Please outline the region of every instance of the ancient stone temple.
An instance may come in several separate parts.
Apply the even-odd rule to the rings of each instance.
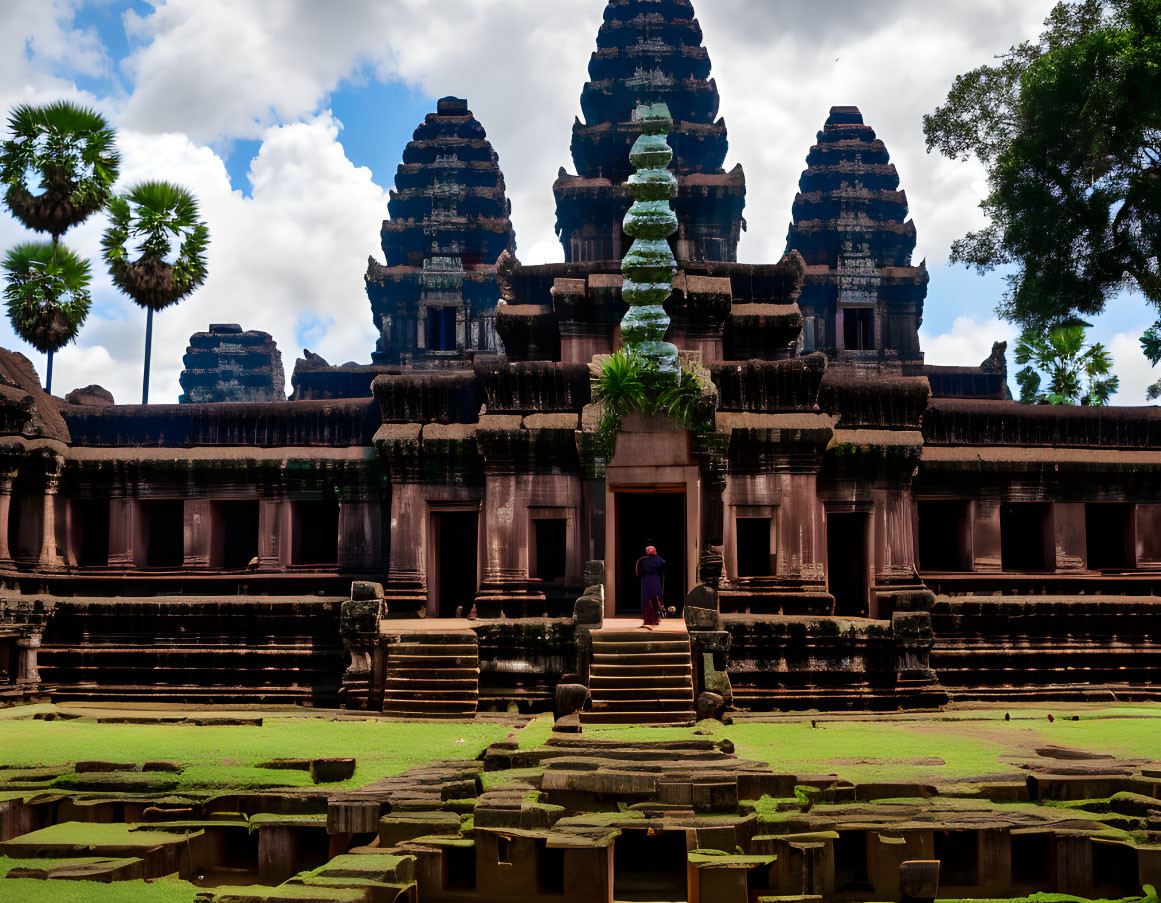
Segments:
[[[788,254],[754,265],[731,260],[741,222],[741,173],[722,173],[724,131],[699,27],[686,0],[613,0],[608,4],[573,145],[579,174],[556,185],[569,261],[526,267],[516,257],[497,156],[464,101],[448,98],[428,117],[405,152],[384,230],[385,265],[372,263],[366,279],[380,340],[376,363],[336,367],[309,353],[295,367],[294,400],[116,406],[98,390],[47,396],[23,358],[0,355],[0,683],[13,696],[340,704],[396,716],[551,710],[580,722],[685,722],[701,711],[934,706],[948,698],[1082,698],[1100,687],[1124,700],[1156,697],[1161,662],[1161,415],[1156,408],[1037,408],[1009,403],[1002,347],[978,369],[926,365],[917,338],[928,274],[911,262],[915,231],[884,146],[853,108],[835,107],[816,145],[796,204]],[[685,416],[633,410],[611,428],[593,380],[627,337],[621,333],[630,298],[667,326],[683,379],[697,386]],[[671,120],[673,156],[643,141],[637,176],[666,186],[664,198],[641,193],[633,233],[646,239],[647,259],[622,261],[631,157],[645,124]],[[619,620],[641,614],[635,562],[651,544],[666,561],[667,631],[651,642]],[[210,330],[203,385],[225,379],[222,353],[241,334]],[[676,213],[676,274],[663,244]],[[665,199],[677,179],[672,211],[649,205]]]
[[[389,204],[390,219],[383,224],[382,243],[386,267],[371,259],[365,280],[373,317],[380,336],[373,359],[378,364],[413,363],[434,366],[465,361],[475,352],[496,353],[499,349],[495,331],[495,312],[499,296],[494,266],[502,251],[514,252],[516,245],[500,162],[481,125],[471,113],[466,100],[449,97],[439,101],[437,111],[427,117],[404,152]]]
[[[183,362],[185,368],[179,377],[183,392],[179,403],[268,402],[285,400],[285,378],[281,355],[274,340],[267,332],[245,331],[238,324],[214,324],[205,332],[192,335]]]
[[[577,176],[562,171],[554,187],[557,203],[557,228],[568,262],[616,261],[628,247],[621,227],[631,201],[623,185],[630,173],[629,150],[640,131],[632,119],[637,103],[666,103],[676,121],[670,140],[676,156],[673,168],[679,180],[679,195],[674,204],[681,225],[673,241],[679,260],[700,261],[735,261],[744,221],[745,179],[741,166],[726,174],[723,167],[728,148],[726,123],[718,117],[719,96],[716,84],[710,76],[711,60],[702,42],[702,32],[690,0],[613,0],[607,6],[581,99],[585,121],[573,125],[572,154]]]
[[[870,372],[921,373],[923,362],[918,336],[929,279],[925,264],[911,265],[916,242],[915,224],[908,220],[907,198],[886,147],[855,107],[834,107],[809,154],[796,199],[786,248],[800,253],[806,264],[806,278],[800,302],[804,320],[802,347],[805,352],[822,351],[835,363],[855,365]]]

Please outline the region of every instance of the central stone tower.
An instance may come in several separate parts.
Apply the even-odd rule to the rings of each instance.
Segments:
[[[719,96],[699,24],[689,0],[609,0],[580,102],[586,122],[576,121],[573,128],[572,154],[577,176],[562,170],[554,188],[557,205],[557,228],[568,262],[619,261],[629,245],[621,227],[632,200],[624,183],[632,173],[628,153],[642,128],[632,120],[634,111],[640,104],[667,104],[675,124],[668,140],[675,153],[673,168],[680,188],[673,204],[680,226],[672,242],[679,261],[736,261],[738,243],[744,227],[745,177],[740,164],[727,174],[723,169],[728,147],[726,123],[718,118]]]

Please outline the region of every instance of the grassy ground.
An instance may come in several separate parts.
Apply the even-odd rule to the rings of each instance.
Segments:
[[[1042,708],[954,709],[935,714],[866,716],[779,716],[769,721],[743,720],[729,726],[711,722],[692,728],[615,727],[586,729],[585,737],[622,740],[731,739],[740,757],[770,764],[775,770],[800,774],[836,774],[853,782],[888,781],[950,782],[974,777],[1016,775],[1020,772],[1009,758],[1035,756],[1037,749],[1058,745],[1128,758],[1151,758],[1161,756],[1161,706],[1074,706],[1058,708],[1052,723]],[[257,769],[260,762],[284,757],[355,756],[359,765],[353,779],[335,787],[362,786],[431,761],[475,758],[489,744],[515,733],[522,748],[537,748],[551,736],[551,717],[539,717],[521,729],[517,722],[394,722],[372,719],[333,720],[334,715],[288,710],[265,713],[262,726],[98,724],[102,710],[65,706],[64,711],[85,716],[74,720],[31,720],[31,713],[52,711],[52,706],[0,709],[0,767],[66,766],[84,758],[139,763],[154,759],[178,760],[187,766],[180,779],[180,790],[259,789],[310,785],[307,772]]]
[[[258,769],[254,766],[271,759],[352,756],[357,759],[357,770],[352,780],[328,787],[359,787],[431,761],[475,758],[491,743],[509,736],[515,725],[480,721],[472,723],[422,722],[389,722],[375,719],[337,720],[291,712],[266,715],[261,726],[99,724],[96,719],[107,712],[74,708],[69,711],[86,715],[80,719],[47,721],[20,719],[21,708],[0,711],[0,766],[25,767],[71,764],[83,760],[101,760],[139,764],[151,760],[175,760],[187,765],[179,780],[181,790],[256,789],[312,785],[309,774],[299,771]]]

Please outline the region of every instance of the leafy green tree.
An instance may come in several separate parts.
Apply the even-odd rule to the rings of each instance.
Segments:
[[[153,314],[183,299],[204,283],[207,273],[205,257],[209,242],[209,230],[199,217],[197,200],[187,189],[165,182],[145,182],[134,187],[125,194],[109,201],[111,224],[103,236],[104,255],[115,285],[147,311],[147,323],[142,404],[148,403]]]
[[[91,302],[88,288],[90,281],[90,267],[88,262],[57,242],[21,244],[9,251],[3,263],[7,281],[4,292],[8,314],[17,335],[37,350],[47,354],[46,391],[51,394],[53,358],[56,351],[74,339],[88,314]]]
[[[103,208],[110,198],[119,167],[119,157],[114,147],[115,135],[103,117],[92,111],[68,102],[59,102],[43,107],[22,105],[15,108],[8,119],[11,136],[0,151],[0,179],[6,187],[5,201],[16,218],[31,230],[49,233],[55,242],[70,228],[84,221]],[[34,194],[31,179],[39,183],[39,194]]]
[[[1137,289],[1153,304],[1161,308],[1161,0],[1071,0],[1056,5],[1039,40],[1014,46],[995,63],[957,77],[944,105],[923,120],[928,146],[951,158],[979,158],[988,172],[989,193],[981,205],[990,223],[953,244],[951,259],[985,271],[1004,264],[1016,268],[999,313],[1026,326],[1045,328],[1103,311],[1107,300],[1124,289]]]
[[[46,390],[51,393],[54,353],[75,338],[89,311],[89,264],[58,243],[68,229],[83,222],[107,203],[120,166],[113,131],[101,115],[68,102],[60,102],[42,107],[20,105],[9,116],[10,137],[0,148],[0,181],[5,187],[5,202],[15,217],[30,229],[51,234],[52,243],[25,243],[10,251],[3,265],[8,278],[5,294],[9,316],[17,335],[47,355]]]
[[[1155,325],[1145,332],[1141,339],[1142,348],[1146,356],[1155,367],[1161,362],[1161,319]],[[1161,398],[1161,379],[1147,389],[1147,400],[1156,400]]]
[[[1020,402],[1030,404],[1105,406],[1119,387],[1119,377],[1111,375],[1113,360],[1102,344],[1086,345],[1085,340],[1087,325],[1075,321],[1045,332],[1031,328],[1025,330],[1015,349],[1016,362],[1024,367],[1015,375],[1021,390]],[[1048,380],[1047,391],[1041,391],[1044,375]]]

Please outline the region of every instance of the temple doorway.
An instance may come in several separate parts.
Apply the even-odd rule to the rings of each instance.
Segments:
[[[665,604],[681,611],[686,591],[686,497],[683,490],[669,491],[618,492],[615,496],[617,533],[616,540],[617,586],[616,603],[618,616],[640,618],[640,589],[634,566],[648,545],[656,546],[660,557],[665,560]]]
[[[827,543],[827,573],[829,590],[836,600],[835,616],[868,618],[870,590],[869,539],[870,517],[865,513],[828,513],[826,517]]]
[[[455,617],[457,609],[462,606],[464,614],[471,610],[478,588],[478,533],[479,513],[475,511],[463,512],[441,512],[433,514],[432,532],[436,553],[437,581],[436,588],[437,616],[443,618]]]

